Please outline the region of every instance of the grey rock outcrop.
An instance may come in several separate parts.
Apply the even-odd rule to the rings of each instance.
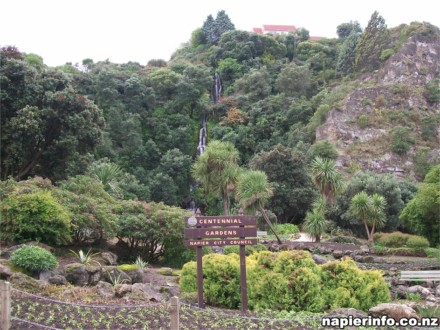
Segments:
[[[371,308],[368,312],[368,316],[369,315],[373,317],[377,317],[386,316],[392,318],[397,321],[403,318],[415,318],[420,319],[419,315],[418,315],[414,309],[407,305],[402,304],[390,303],[383,303]]]

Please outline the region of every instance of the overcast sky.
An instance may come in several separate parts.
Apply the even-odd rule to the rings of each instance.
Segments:
[[[219,10],[225,10],[237,29],[249,31],[254,27],[260,27],[264,24],[289,25],[306,28],[312,36],[336,37],[336,25],[354,20],[359,22],[364,29],[375,9],[384,17],[388,27],[394,27],[402,23],[409,23],[413,21],[426,21],[440,27],[440,4],[438,0],[397,1],[385,0],[252,0],[127,0],[0,0],[0,46],[15,45],[22,52],[36,54],[42,56],[46,65],[53,66],[61,65],[67,62],[80,63],[86,58],[92,58],[95,62],[108,59],[115,63],[124,63],[134,61],[144,65],[151,59],[160,59],[169,60],[173,52],[190,39],[192,31],[201,26],[210,13],[215,17]]]

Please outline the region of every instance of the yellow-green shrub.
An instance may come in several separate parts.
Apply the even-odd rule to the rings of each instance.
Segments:
[[[411,248],[422,248],[422,249],[430,247],[429,246],[429,242],[426,238],[419,236],[415,235],[411,235],[411,237],[409,237],[406,243],[407,246]]]
[[[371,307],[380,303],[389,301],[390,297],[387,285],[379,271],[362,270],[357,267],[354,261],[348,258],[327,263],[321,266],[322,270],[323,294],[325,296],[328,309],[341,308],[353,308],[363,310],[367,310]]]
[[[318,312],[337,307],[357,308],[366,311],[372,306],[390,300],[388,288],[379,271],[363,271],[350,259],[339,260],[322,265],[316,265],[309,252],[296,250],[277,253],[266,251],[257,252],[246,258],[247,272],[248,307],[252,309],[263,309]],[[204,290],[204,297],[208,304],[225,306],[231,308],[238,308],[240,301],[240,285],[239,256],[235,254],[225,255],[211,254],[203,257]],[[191,262],[184,265],[180,281],[181,292],[188,293],[197,291],[196,262]]]

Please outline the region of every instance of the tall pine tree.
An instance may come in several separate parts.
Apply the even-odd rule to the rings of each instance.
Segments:
[[[384,19],[376,10],[372,15],[368,24],[360,39],[356,54],[355,63],[356,70],[372,71],[378,68],[380,64],[382,51],[386,48],[389,43],[389,33]]]
[[[220,38],[223,33],[231,30],[235,30],[235,26],[231,21],[229,17],[224,10],[218,12],[215,21],[212,15],[208,16],[202,27],[202,31],[204,34],[208,44],[211,45],[217,44],[219,42]]]

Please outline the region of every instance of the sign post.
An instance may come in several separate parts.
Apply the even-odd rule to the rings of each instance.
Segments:
[[[203,279],[202,256],[202,246],[215,246],[236,245],[240,245],[240,267],[242,312],[246,312],[247,308],[247,288],[246,271],[245,246],[250,245],[257,244],[258,240],[257,238],[256,217],[244,216],[241,208],[238,215],[228,216],[202,216],[199,208],[194,216],[190,217],[185,217],[185,225],[190,228],[185,228],[184,233],[185,240],[184,244],[189,247],[196,247],[197,257],[197,275],[198,297],[198,305],[201,309],[205,307],[203,296]]]

